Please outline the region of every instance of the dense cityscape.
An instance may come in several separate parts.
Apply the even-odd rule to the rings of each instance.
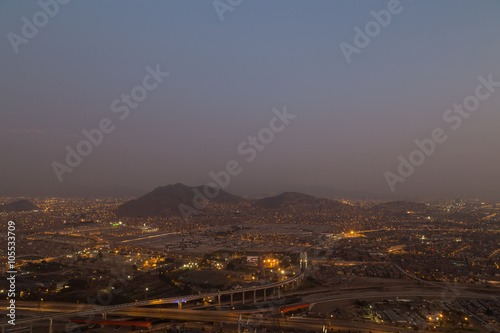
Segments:
[[[151,323],[153,328],[204,330],[220,328],[224,331],[243,330],[263,332],[283,329],[296,320],[293,330],[299,332],[325,330],[349,332],[352,326],[360,331],[387,332],[422,330],[445,332],[491,332],[500,329],[500,264],[499,235],[500,203],[461,199],[420,202],[370,200],[328,200],[297,193],[285,193],[277,206],[269,205],[268,198],[209,204],[201,214],[186,222],[179,216],[118,217],[121,207],[134,200],[109,198],[92,199],[38,198],[2,198],[2,203],[20,202],[22,206],[33,205],[30,210],[2,212],[3,229],[7,228],[6,221],[16,221],[16,255],[18,308],[33,311],[60,311],[61,304],[76,306],[108,306],[160,299],[174,299],[189,295],[235,291],[230,300],[227,294],[203,297],[182,304],[182,309],[214,314],[214,318],[205,322],[194,315],[186,322],[175,312],[179,305],[175,302],[139,307],[137,311],[173,311],[169,317],[142,314],[133,316]],[[240,318],[221,320],[216,314],[230,311],[241,314]],[[4,262],[8,261],[6,237],[2,237],[0,253]],[[303,273],[299,283],[280,285]],[[17,314],[17,320],[30,319],[30,311]],[[246,303],[239,289],[256,288],[255,292],[246,292]],[[111,312],[107,314],[128,320],[125,313]],[[8,288],[6,284],[0,292],[6,299]],[[278,288],[268,287],[265,297],[261,288],[278,284]],[[1,269],[6,278],[9,268],[5,266]]]

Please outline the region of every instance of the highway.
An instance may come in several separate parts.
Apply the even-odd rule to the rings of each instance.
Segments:
[[[210,322],[216,322],[237,323],[238,317],[242,315],[242,321],[262,325],[273,325],[273,318],[257,318],[250,313],[272,311],[268,306],[265,310],[258,310],[259,304],[257,304],[257,310],[242,310],[220,311],[180,309],[162,308],[149,308],[134,306],[126,308],[120,307],[112,313],[117,316],[143,318],[168,319],[184,322],[190,321],[195,322],[203,321]],[[408,298],[422,297],[437,298],[442,297],[442,289],[432,290],[421,290],[382,292],[373,291],[357,292],[345,292],[341,294],[337,292],[326,292],[304,296],[303,301],[311,304],[310,309],[314,312],[314,307],[323,303],[352,300]],[[43,306],[43,311],[58,311],[55,313],[49,313],[36,318],[16,321],[16,324],[21,325],[29,324],[32,320],[36,321],[76,316],[86,316],[92,318],[101,315],[93,309],[78,310],[80,305],[63,303],[48,303]],[[395,332],[402,329],[394,326],[385,326],[371,323],[329,320],[335,329],[357,329],[369,330],[373,332]],[[280,318],[281,327],[296,327],[319,330],[329,322],[325,319],[288,317],[287,319]],[[457,298],[484,298],[491,297],[486,294],[464,291]],[[39,314],[38,302],[25,302],[17,308],[29,310]]]
[[[175,320],[182,322],[218,322],[238,324],[241,310],[235,312],[188,310],[136,308],[113,313],[118,316],[139,317]],[[300,328],[321,331],[324,325],[336,330],[343,329],[347,330],[354,329],[369,331],[380,333],[389,333],[401,331],[404,332],[409,332],[393,326],[362,322],[356,322],[344,320],[330,320],[317,318],[295,317],[279,318],[279,325],[283,328]],[[261,318],[251,315],[241,314],[241,323],[248,327],[252,327],[273,326],[277,321],[270,317],[265,318]],[[15,321],[17,326],[26,326],[20,322]]]
[[[304,277],[305,271],[301,271],[300,273],[289,279],[283,281],[265,285],[217,292],[203,293],[189,295],[183,296],[166,298],[147,300],[116,305],[90,307],[83,305],[75,305],[79,308],[74,311],[65,311],[58,313],[37,317],[36,319],[15,320],[17,325],[28,324],[33,321],[65,318],[73,316],[90,316],[101,313],[105,313],[116,312],[128,308],[133,308],[142,306],[157,305],[168,303],[173,303],[184,302],[209,297],[214,297],[236,293],[241,293],[250,291],[276,288],[293,282]],[[32,310],[38,309],[40,303],[37,303],[37,308]]]

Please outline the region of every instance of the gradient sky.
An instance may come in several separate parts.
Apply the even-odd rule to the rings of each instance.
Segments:
[[[362,28],[373,19],[369,11],[385,9],[389,1],[245,0],[221,21],[210,0],[148,1],[70,1],[15,54],[7,36],[11,32],[21,35],[22,17],[31,18],[41,8],[36,1],[2,0],[0,4],[0,154],[0,194],[25,193],[75,184],[96,185],[122,185],[148,191],[158,186],[179,182],[197,186],[210,180],[208,172],[223,169],[228,160],[242,161],[243,173],[232,178],[228,191],[237,194],[282,191],[296,185],[314,185],[367,192],[389,196],[499,198],[500,89],[480,104],[480,108],[455,131],[442,118],[446,110],[473,93],[478,83],[477,76],[490,74],[500,82],[500,2],[491,0],[401,1],[402,10],[348,65],[339,47],[340,42],[353,43],[355,26]],[[105,117],[113,120],[117,128],[59,184],[51,165],[53,161],[64,162],[66,145],[74,147],[82,139],[81,130],[94,128]],[[444,128],[449,138],[403,183],[396,185],[396,193],[391,193],[384,177],[384,171],[396,172],[399,155],[407,156],[416,147],[413,140],[427,138],[435,127]],[[267,125],[273,115],[271,109],[284,107],[297,117],[249,164],[237,151],[238,144]],[[122,122],[110,109],[111,102],[142,82],[147,67],[157,65],[171,74]]]

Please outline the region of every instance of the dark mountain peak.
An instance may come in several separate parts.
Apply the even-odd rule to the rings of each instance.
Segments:
[[[284,192],[276,196],[269,197],[258,200],[255,201],[254,206],[260,208],[271,209],[282,208],[293,205],[302,204],[316,204],[320,202],[324,201],[324,199],[320,199],[313,196],[297,192]]]
[[[1,205],[0,206],[0,212],[14,212],[25,211],[38,210],[39,208],[28,200],[19,200],[7,204]]]
[[[192,187],[179,183],[158,187],[151,192],[137,199],[129,201],[119,206],[116,212],[117,216],[122,217],[135,217],[139,216],[143,217],[152,216],[181,216],[179,205],[183,204],[193,208],[193,201],[196,195],[196,200],[202,200],[206,197],[210,201],[222,203],[234,203],[244,201],[242,198],[228,193],[220,189],[215,197],[210,198],[216,190],[203,186]],[[200,194],[203,196],[200,199]]]

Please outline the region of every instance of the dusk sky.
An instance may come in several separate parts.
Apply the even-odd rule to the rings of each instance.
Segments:
[[[146,192],[160,186],[176,183],[200,185],[211,181],[209,173],[225,169],[228,161],[238,160],[242,171],[231,178],[227,191],[235,194],[276,193],[300,186],[320,186],[371,193],[385,197],[459,197],[500,198],[500,82],[500,50],[500,2],[492,0],[477,1],[455,0],[402,0],[388,21],[369,37],[369,43],[346,58],[340,44],[355,46],[356,26],[366,37],[365,27],[381,9],[387,12],[393,1],[266,0],[221,1],[226,7],[215,8],[211,0],[147,1],[71,1],[59,7],[55,15],[36,14],[43,10],[38,1],[4,1],[0,1],[0,108],[0,195],[49,194],[68,186],[126,186]],[[98,128],[103,119],[109,119],[114,127],[71,172],[64,172],[58,180],[53,161],[66,165],[67,145],[73,149],[86,138],[81,131]],[[295,115],[249,163],[249,154],[238,153],[238,146],[267,127],[285,107],[288,114]],[[399,155],[406,159],[418,148],[414,141],[431,138],[434,129],[442,129],[446,137],[408,177],[398,174]],[[147,80],[147,95],[125,119],[121,96],[144,84],[144,78],[157,68],[170,75]],[[478,103],[465,119],[446,111],[466,101]],[[23,36],[23,25],[48,18],[30,37]],[[385,177],[387,170],[406,181],[395,183],[393,193]]]

